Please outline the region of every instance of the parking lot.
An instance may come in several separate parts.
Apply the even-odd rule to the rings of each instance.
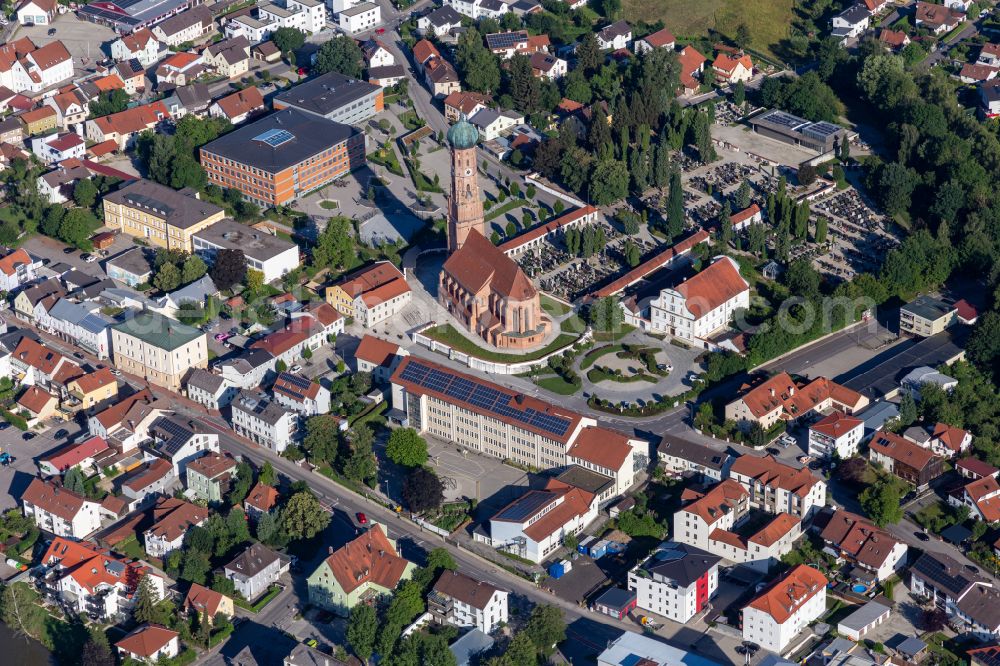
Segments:
[[[23,439],[24,433],[12,426],[0,431],[0,449],[14,457],[15,461],[7,467],[0,467],[0,511],[17,507],[17,501],[38,472],[36,459],[53,451],[70,442],[78,440],[84,435],[83,428],[77,423],[69,422],[59,424],[40,433],[33,433],[34,437],[27,441]],[[69,435],[58,440],[53,439],[53,434],[60,429],[69,430]]]
[[[102,45],[107,44],[117,39],[117,35],[108,27],[77,19],[71,11],[58,16],[51,26],[19,27],[11,39],[16,39],[27,36],[38,46],[57,39],[63,42],[73,59],[75,75],[78,76],[95,71],[94,63],[108,56],[102,49]],[[53,36],[48,35],[49,30],[54,28],[56,32]]]

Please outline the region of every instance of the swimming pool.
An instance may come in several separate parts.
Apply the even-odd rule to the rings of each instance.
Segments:
[[[865,593],[868,589],[867,585],[859,584],[854,584],[851,589],[854,593],[861,594]]]

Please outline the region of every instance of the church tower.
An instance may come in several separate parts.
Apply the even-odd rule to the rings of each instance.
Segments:
[[[463,112],[458,122],[449,129],[447,138],[452,150],[452,184],[448,218],[448,248],[450,254],[462,247],[471,230],[475,230],[486,238],[486,229],[483,206],[478,181],[476,145],[478,141],[478,131],[467,119]]]

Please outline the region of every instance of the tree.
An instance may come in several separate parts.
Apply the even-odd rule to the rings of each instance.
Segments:
[[[749,182],[743,179],[735,195],[736,206],[738,210],[743,210],[749,207],[752,202],[752,189]]]
[[[272,465],[269,461],[266,461],[259,471],[258,480],[261,484],[273,487],[276,483],[277,479],[275,471]]]
[[[332,518],[311,492],[303,491],[297,493],[290,498],[281,512],[281,527],[284,533],[293,539],[308,539],[325,530]]]
[[[12,584],[4,586],[0,599],[0,620],[17,635],[28,637],[36,637],[40,635],[48,615],[42,606],[40,596],[29,584],[22,582],[17,582]]]
[[[90,116],[95,118],[121,112],[125,110],[130,100],[128,93],[123,89],[116,89],[104,93],[100,93],[99,98],[89,103]]]
[[[305,43],[305,36],[303,32],[295,28],[285,27],[280,27],[272,34],[271,39],[277,48],[284,54],[289,54],[301,48]]]
[[[115,666],[115,660],[106,641],[102,642],[91,636],[83,646],[80,656],[80,662],[81,666]]]
[[[417,467],[426,463],[428,458],[427,443],[413,428],[401,428],[393,431],[389,436],[386,447],[386,454],[389,459],[398,464],[408,467]]]
[[[224,595],[232,597],[236,594],[236,590],[234,581],[226,576],[222,571],[219,571],[214,574],[212,578],[211,589]]]
[[[612,296],[608,296],[598,300],[591,305],[588,311],[588,320],[590,324],[595,330],[608,333],[615,333],[620,332],[624,321],[624,314],[616,298]]]
[[[587,30],[584,34],[578,45],[575,53],[577,60],[575,71],[580,71],[585,75],[596,71],[600,64],[600,50],[596,35],[592,30]]]
[[[1000,356],[1000,312],[990,311],[979,317],[967,344],[967,350],[970,360],[982,369],[996,373]]]
[[[899,416],[898,418],[900,430],[907,428],[915,422],[918,416],[916,403],[910,391],[904,391],[899,404]]]
[[[357,604],[351,609],[346,635],[347,641],[355,655],[364,662],[367,663],[372,654],[377,634],[378,622],[375,609],[367,604]]]
[[[629,178],[629,169],[624,161],[609,158],[599,161],[593,171],[591,178],[591,187],[590,192],[593,203],[602,206],[621,200],[628,194]]]
[[[206,264],[199,256],[192,254],[187,257],[184,262],[181,269],[181,280],[183,284],[189,284],[199,279],[206,274],[207,270]]]
[[[332,461],[336,457],[339,445],[340,434],[338,421],[331,415],[317,415],[310,418],[306,424],[306,435],[303,441],[303,447],[306,451],[311,461],[320,463]]]
[[[896,482],[891,479],[881,479],[874,484],[865,489],[859,496],[860,504],[867,515],[877,526],[882,527],[888,524],[896,524],[904,517],[901,505],[901,495]]]
[[[204,585],[206,581],[207,574],[211,571],[211,565],[208,553],[198,550],[190,549],[184,552],[183,563],[179,576],[183,579],[193,583]]]
[[[353,78],[360,78],[363,67],[363,53],[355,40],[345,35],[340,35],[323,44],[317,53],[315,65],[313,69],[315,73],[320,74],[331,72],[337,72]]]
[[[799,181],[800,185],[807,186],[811,185],[816,179],[818,174],[815,166],[805,161],[804,163],[800,164],[797,171],[797,180]]]
[[[91,249],[89,238],[91,234],[101,225],[90,210],[82,208],[74,208],[66,212],[59,227],[58,238],[67,243],[81,249]]]
[[[758,448],[765,445],[767,442],[767,435],[762,425],[755,420],[751,425],[747,435],[748,444],[752,447]]]
[[[792,294],[809,300],[813,300],[819,297],[821,275],[813,267],[810,261],[806,259],[798,259],[789,265],[785,275],[785,282]]]
[[[99,193],[97,187],[91,179],[84,178],[77,181],[74,187],[73,192],[74,202],[79,206],[87,208],[93,206]]]
[[[836,477],[843,482],[858,485],[863,483],[868,470],[868,464],[865,459],[859,456],[854,456],[843,461],[836,467]]]
[[[458,66],[464,85],[471,90],[484,93],[492,93],[499,89],[501,81],[501,75],[497,58],[483,44],[482,37],[477,30],[469,30],[461,34],[456,51],[456,58]]]
[[[747,23],[740,23],[735,32],[734,41],[740,49],[746,49],[752,42],[752,35]]]
[[[152,622],[156,616],[155,608],[156,602],[152,580],[148,573],[143,575],[140,581],[136,592],[135,603],[133,609],[133,618],[136,623],[143,624]]]
[[[733,87],[732,100],[733,104],[741,107],[744,103],[746,98],[745,83],[741,80],[736,83]]]
[[[162,292],[170,292],[175,290],[182,284],[182,275],[180,270],[173,264],[168,263],[162,266],[157,273],[153,280],[153,285]]]
[[[566,639],[566,624],[561,612],[557,607],[545,604],[536,606],[533,610],[524,631],[541,654],[547,658],[552,655],[557,644]]]
[[[685,226],[684,197],[680,173],[678,169],[674,169],[670,175],[668,201],[666,214],[667,222],[667,233],[672,241],[682,234]]]
[[[236,249],[221,249],[217,253],[211,270],[209,274],[217,288],[221,291],[228,291],[245,279],[247,268],[246,258],[242,250]]]
[[[231,506],[238,506],[243,502],[251,489],[253,484],[253,471],[250,465],[246,462],[241,462],[237,465],[235,477],[226,498]]]
[[[65,473],[63,480],[63,486],[70,491],[79,494],[85,494],[85,486],[83,474],[77,466],[74,466]]]
[[[403,483],[402,496],[411,512],[419,513],[438,508],[443,500],[444,487],[442,482],[433,471],[425,467],[417,467],[410,471]]]
[[[827,218],[823,216],[818,216],[815,227],[815,234],[814,239],[817,244],[822,244],[826,242],[828,233],[828,223]]]
[[[373,450],[374,438],[370,428],[362,424],[353,429],[347,439],[349,443],[348,453],[341,466],[341,471],[347,478],[358,481],[367,482],[375,479],[377,472],[377,465]]]
[[[349,218],[338,216],[329,220],[326,227],[317,239],[317,244],[313,252],[313,265],[321,268],[328,267],[332,268],[345,266],[351,258],[355,255],[353,241],[350,232],[351,224]]]
[[[280,528],[277,520],[272,512],[262,514],[258,519],[256,526],[256,535],[259,541],[267,545],[272,546],[276,545],[280,540]]]
[[[948,621],[948,616],[945,610],[936,605],[928,609],[924,610],[921,619],[921,629],[925,631],[935,632],[944,629]]]

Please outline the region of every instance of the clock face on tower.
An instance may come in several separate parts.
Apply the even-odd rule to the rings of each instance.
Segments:
[[[465,172],[465,176],[471,176],[472,172],[473,171],[469,168],[466,168]]]

